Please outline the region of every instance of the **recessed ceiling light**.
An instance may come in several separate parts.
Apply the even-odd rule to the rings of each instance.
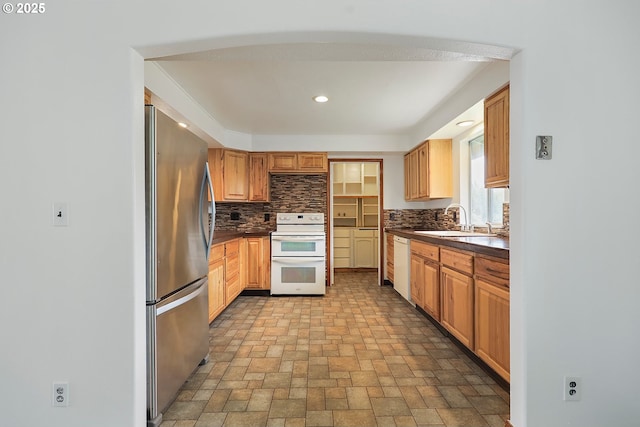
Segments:
[[[187,128],[188,126],[187,124],[182,122],[178,122],[178,125],[183,128]]]
[[[467,120],[459,122],[458,121],[457,126],[463,127],[467,127],[470,126],[474,124],[474,121],[470,120]]]
[[[328,97],[324,95],[318,95],[313,97],[313,100],[318,103],[324,103],[328,101]]]

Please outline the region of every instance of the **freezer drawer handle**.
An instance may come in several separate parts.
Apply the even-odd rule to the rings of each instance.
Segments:
[[[166,305],[161,307],[157,309],[156,315],[158,316],[175,308],[186,303],[191,300],[197,297],[205,291],[207,287],[205,286],[200,286],[199,289]]]

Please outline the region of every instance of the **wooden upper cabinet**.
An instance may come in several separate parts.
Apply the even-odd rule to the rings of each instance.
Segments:
[[[270,173],[293,173],[297,174],[328,173],[328,162],[327,153],[321,152],[270,152],[268,155]]]
[[[233,201],[247,201],[249,196],[249,156],[248,152],[223,149],[209,149],[209,160],[210,172],[212,177],[215,197],[216,202]]]
[[[484,103],[484,144],[485,166],[485,187],[490,188],[509,187],[509,181],[509,86],[508,86],[487,98]]]
[[[405,200],[412,201],[417,201],[444,198],[449,198],[453,196],[452,143],[451,139],[435,139],[426,141],[414,149],[405,156]]]
[[[298,170],[303,172],[307,171],[312,172],[328,172],[328,159],[326,153],[297,153],[298,161]]]
[[[404,196],[405,200],[411,200],[411,190],[412,186],[410,181],[412,176],[413,176],[411,166],[411,158],[410,153],[404,156]]]
[[[270,201],[268,165],[267,153],[252,153],[249,154],[249,201],[253,201],[266,202]]]

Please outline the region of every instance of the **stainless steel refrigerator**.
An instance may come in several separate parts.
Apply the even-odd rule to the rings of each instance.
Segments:
[[[153,106],[145,106],[146,173],[146,231],[147,287],[146,291],[147,341],[147,426],[158,426],[162,420],[162,413],[175,397],[179,389],[199,364],[206,363],[209,349],[208,328],[208,259],[213,233],[213,222],[209,223],[209,211],[215,219],[215,207],[207,160],[208,147],[206,143]]]

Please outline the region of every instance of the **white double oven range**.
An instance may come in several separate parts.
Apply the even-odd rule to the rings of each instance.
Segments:
[[[271,237],[271,295],[324,295],[326,284],[326,235],[324,227],[324,213],[278,213],[276,220],[276,231],[272,232]]]

